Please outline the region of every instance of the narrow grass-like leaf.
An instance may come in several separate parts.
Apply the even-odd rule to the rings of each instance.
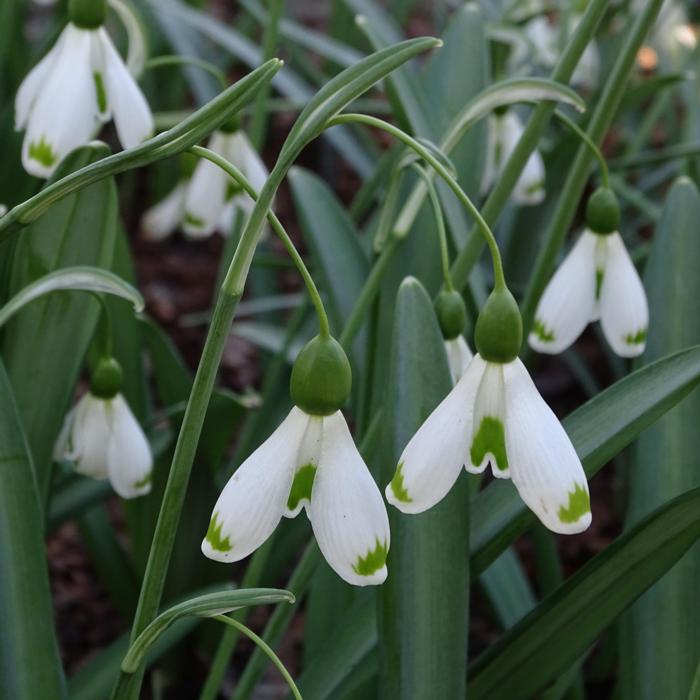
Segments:
[[[0,363],[0,491],[0,609],[3,613],[0,628],[0,697],[15,700],[59,700],[65,697],[65,686],[53,624],[53,614],[43,535],[43,520],[28,448],[10,384],[4,366]]]
[[[468,692],[472,700],[506,697],[510,700],[524,700],[537,696],[547,685],[578,659],[612,621],[644,591],[670,568],[700,538],[700,488],[684,494],[661,507],[591,560],[471,665]]]
[[[685,698],[688,694],[700,653],[700,608],[698,604],[698,582],[700,575],[700,547],[695,546],[664,578],[641,598],[624,618],[621,636],[621,696],[627,700],[650,700],[654,698]],[[691,180],[681,177],[670,191],[653,242],[647,265],[645,280],[650,310],[649,335],[642,361],[646,363],[687,346],[700,343],[700,323],[698,317],[700,294],[700,234],[697,225],[700,215],[700,194]],[[698,421],[700,414],[700,393],[695,393],[641,435],[634,451],[629,480],[628,524],[632,525],[660,504],[700,484]]]

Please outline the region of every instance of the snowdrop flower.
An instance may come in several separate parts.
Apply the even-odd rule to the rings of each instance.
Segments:
[[[101,360],[92,378],[90,389],[67,415],[54,449],[54,459],[72,461],[76,472],[97,479],[109,479],[114,490],[123,498],[130,499],[150,493],[153,461],[149,444],[144,433],[118,389],[121,384],[121,370],[114,359]]]
[[[454,384],[462,377],[473,356],[471,351],[463,335],[467,320],[466,306],[460,294],[454,288],[440,292],[435,302],[435,311],[444,340],[445,349],[451,376]]]
[[[82,3],[71,1],[69,22],[50,51],[29,73],[20,86],[15,99],[15,125],[17,130],[26,129],[22,151],[23,167],[31,174],[45,178],[51,175],[60,161],[72,150],[89,142],[101,125],[113,118],[119,140],[125,149],[136,146],[153,134],[153,119],[147,102],[104,29],[104,4],[96,0]]]
[[[521,137],[524,129],[519,117],[511,110],[504,113],[491,115],[488,120],[488,138],[486,159],[481,186],[481,191],[484,195],[499,177]],[[516,203],[522,205],[535,205],[541,203],[545,196],[545,169],[541,156],[536,149],[530,156],[513,191],[513,198]]]
[[[283,516],[294,517],[305,507],[321,552],[332,569],[348,583],[360,586],[381,584],[387,576],[386,559],[390,543],[388,516],[380,493],[354,443],[345,420],[339,409],[349,395],[351,380],[349,363],[340,345],[334,339],[317,336],[303,349],[294,365],[290,386],[294,406],[284,421],[272,434],[235,472],[223,490],[214,508],[209,528],[202,543],[202,551],[209,558],[224,562],[235,562],[247,556],[264,543],[274,530]]]
[[[489,298],[477,321],[476,334],[477,353],[454,388],[425,421],[403,451],[393,478],[386,488],[386,499],[404,513],[420,513],[437,504],[448,492],[457,479],[463,465],[469,473],[481,473],[490,462],[494,477],[511,478],[524,502],[550,530],[564,534],[578,533],[586,529],[591,521],[587,480],[580,461],[563,427],[539,394],[526,369],[517,356],[523,328],[516,302],[506,289],[497,289]]]
[[[562,352],[577,339],[589,322],[600,319],[603,332],[614,352],[622,357],[633,357],[641,354],[645,347],[649,313],[644,287],[617,230],[619,223],[619,207],[612,191],[601,188],[590,198],[587,209],[587,227],[548,284],[536,310],[533,329],[529,336],[529,346],[540,352],[552,354]]]

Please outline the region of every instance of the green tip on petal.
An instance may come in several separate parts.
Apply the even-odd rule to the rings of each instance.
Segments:
[[[224,538],[222,535],[222,529],[223,523],[218,523],[218,514],[214,513],[209,525],[205,538],[205,540],[209,543],[213,550],[223,552],[227,552],[232,549],[232,545],[228,536]]]
[[[142,479],[134,483],[133,486],[136,489],[141,489],[151,484],[152,480],[152,473],[150,473]]]
[[[568,493],[569,498],[567,507],[561,506],[558,512],[558,516],[560,521],[568,524],[575,523],[590,512],[590,503],[589,494],[586,488],[576,482],[574,490]]]
[[[310,501],[314,479],[317,467],[310,463],[303,466],[296,471],[286,507],[292,512],[296,509],[300,501],[305,500]]]
[[[353,565],[353,569],[359,576],[370,576],[385,566],[386,560],[388,553],[388,546],[386,542],[382,543],[377,538],[375,548],[367,553],[364,557],[359,557],[357,563]]]
[[[495,462],[495,466],[504,473],[508,468],[508,463],[505,445],[505,431],[502,421],[498,418],[486,416],[482,420],[477,433],[472,443],[470,454],[473,465],[477,466],[481,464],[487,454],[490,454]]]
[[[553,342],[555,339],[555,335],[553,331],[549,330],[541,320],[536,319],[533,324],[532,333],[542,342]]]
[[[595,297],[597,301],[600,297],[600,294],[602,289],[602,285],[604,276],[604,270],[596,269],[596,282]]]
[[[100,113],[105,113],[107,110],[107,95],[102,74],[98,72],[93,72],[93,78],[95,86],[98,108]]]
[[[203,228],[205,223],[203,219],[194,215],[189,212],[186,212],[184,218],[185,224],[198,228]]]
[[[398,502],[409,503],[412,501],[404,485],[403,468],[403,462],[400,462],[397,467],[395,474],[390,484],[391,491]]]
[[[641,329],[634,334],[628,334],[625,338],[625,343],[629,345],[639,345],[645,342],[647,337],[647,329]]]
[[[48,142],[42,137],[38,143],[33,142],[29,144],[28,151],[29,158],[36,161],[46,167],[52,167],[57,161],[57,156]]]

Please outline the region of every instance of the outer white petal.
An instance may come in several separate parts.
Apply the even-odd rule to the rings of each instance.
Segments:
[[[75,458],[72,440],[72,436],[77,406],[69,410],[65,417],[61,430],[56,440],[54,447],[52,456],[54,461],[71,460],[72,462]]]
[[[245,132],[239,131],[236,135],[239,145],[242,161],[239,166],[243,171],[254,189],[258,192],[262,189],[269,175],[267,168],[259,155],[253,146]]]
[[[536,149],[530,156],[513,190],[513,200],[522,205],[534,205],[543,201],[545,194],[545,169],[541,156]],[[522,136],[524,129],[522,124],[516,113],[511,110],[501,117],[502,127],[503,151],[499,166],[499,174],[511,156]]]
[[[487,145],[484,166],[480,188],[481,195],[485,194],[492,186],[497,176],[500,159],[496,157],[502,153],[502,147],[501,122],[500,118],[494,115],[490,115],[487,120]]]
[[[181,222],[184,213],[187,182],[181,181],[176,186],[166,197],[144,213],[141,224],[145,239],[157,241],[164,239],[175,231]]]
[[[385,562],[390,543],[390,535],[388,517],[382,497],[355,445],[344,418],[340,412],[324,417],[321,451],[308,512],[320,550],[333,570],[348,583],[359,586],[380,584],[386,579],[387,571]]]
[[[537,62],[546,67],[551,67],[555,65],[558,58],[558,33],[556,28],[545,15],[540,15],[528,22],[524,27],[525,33],[532,45]]]
[[[151,489],[151,479],[153,460],[149,443],[141,427],[123,397],[119,394],[109,401],[108,410],[111,421],[111,434],[107,450],[108,475],[113,488],[121,497],[128,499],[147,494]]]
[[[462,377],[473,357],[473,355],[464,337],[460,335],[456,339],[446,340],[444,343],[450,370],[454,385]]]
[[[210,235],[215,229],[224,208],[226,193],[228,185],[228,176],[217,166],[208,160],[200,159],[191,178],[187,191],[183,229],[186,234],[191,237],[204,237]],[[217,153],[226,156],[227,136],[219,132],[214,132],[208,144],[208,148]]]
[[[211,524],[201,546],[203,553],[209,558],[224,562],[237,561],[247,556],[267,540],[284,514],[294,475],[299,449],[309,418],[304,412],[295,407],[270,437],[241,464],[225,486],[213,510]]]
[[[51,72],[35,100],[29,118],[22,151],[22,161],[26,171],[39,177],[49,177],[60,161],[72,150],[89,142],[98,123],[94,83],[91,65],[91,32],[79,29],[69,24],[64,31],[64,37],[60,53],[56,57]]]
[[[55,44],[41,61],[29,72],[20,85],[15,98],[15,128],[20,131],[26,124],[37,96],[44,87],[54,68],[56,60],[62,51],[67,36],[71,34],[70,25],[68,25],[61,34]]]
[[[120,142],[125,149],[135,147],[151,136],[154,131],[154,123],[150,108],[143,94],[122,60],[104,29],[100,27],[97,31],[103,48],[104,56],[105,84],[109,106],[113,116],[118,137]]]
[[[599,237],[585,230],[557,270],[547,286],[536,310],[534,329],[529,335],[528,341],[531,347],[540,352],[554,354],[559,353],[567,348],[579,337],[593,314],[596,303],[596,248]]]
[[[595,41],[591,41],[586,47],[575,69],[571,79],[572,85],[579,85],[588,89],[593,89],[597,85],[600,71],[600,55],[598,47]],[[569,33],[573,34],[576,30],[582,18],[581,14],[571,18],[569,28]]]
[[[73,450],[72,457],[75,461],[75,469],[78,473],[98,479],[102,479],[108,477],[108,466],[107,449],[111,432],[110,419],[107,408],[107,402],[92,395],[88,392],[84,395],[76,406],[71,441]]]
[[[540,395],[521,361],[517,359],[504,367],[506,386],[506,443],[510,463],[511,477],[522,499],[548,529],[561,534],[572,534],[584,531],[590,524],[591,518],[587,480],[580,461],[568,436],[559,421]]]
[[[216,227],[221,234],[227,237],[231,235],[231,230],[233,226],[234,217],[236,213],[237,207],[236,202],[237,198],[235,195],[233,198],[226,202],[222,210]]]
[[[607,261],[600,296],[601,320],[602,328],[606,338],[614,351],[622,357],[634,357],[644,352],[649,315],[646,294],[639,276],[619,234],[615,233],[608,236]]]
[[[434,506],[446,495],[457,479],[462,467],[469,458],[468,451],[471,440],[474,404],[477,390],[486,364],[478,353],[470,363],[465,373],[453,389],[430,415],[411,439],[401,455],[395,476],[385,491],[387,501],[405,513],[420,513]]]
[[[323,418],[316,416],[309,416],[307,426],[299,447],[295,465],[294,481],[291,488],[284,515],[289,518],[294,517],[299,513],[302,507],[306,507],[308,512],[315,474],[318,468],[321,449],[323,430]]]

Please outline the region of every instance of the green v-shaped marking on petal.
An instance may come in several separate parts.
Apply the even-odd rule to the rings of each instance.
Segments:
[[[206,540],[215,551],[227,552],[232,549],[232,545],[228,536],[224,537],[222,535],[222,530],[223,522],[219,523],[218,520],[218,514],[214,513],[210,522],[208,530],[205,537]]]
[[[553,331],[549,330],[541,320],[535,319],[533,326],[532,331],[540,341],[545,342],[552,342],[556,339]]]
[[[57,156],[53,151],[52,147],[42,136],[38,142],[33,142],[29,144],[28,151],[29,158],[33,159],[46,167],[51,167],[57,160]]]
[[[96,93],[97,104],[99,112],[103,115],[107,110],[107,95],[102,74],[99,72],[94,72],[93,77]]]
[[[310,463],[308,463],[297,470],[295,474],[287,503],[287,507],[291,512],[298,506],[299,502],[305,499],[310,502],[314,479],[317,467]]]
[[[505,445],[505,433],[503,424],[501,420],[497,418],[489,416],[485,416],[482,420],[471,447],[470,454],[473,465],[478,466],[482,463],[487,454],[491,454],[495,462],[495,467],[502,471],[508,470],[508,463]]]
[[[359,557],[357,563],[353,565],[353,569],[359,576],[369,576],[379,570],[385,565],[388,552],[388,546],[386,542],[383,543],[376,539],[376,545],[374,549],[370,551],[363,557]]]
[[[395,474],[390,483],[390,486],[395,498],[399,501],[405,503],[410,503],[412,500],[407,491],[404,484],[403,467],[403,462],[400,462],[397,467]]]
[[[582,485],[575,483],[574,491],[568,492],[568,507],[560,506],[558,513],[559,520],[563,523],[575,523],[583,516],[590,512],[590,503],[588,491]]]

